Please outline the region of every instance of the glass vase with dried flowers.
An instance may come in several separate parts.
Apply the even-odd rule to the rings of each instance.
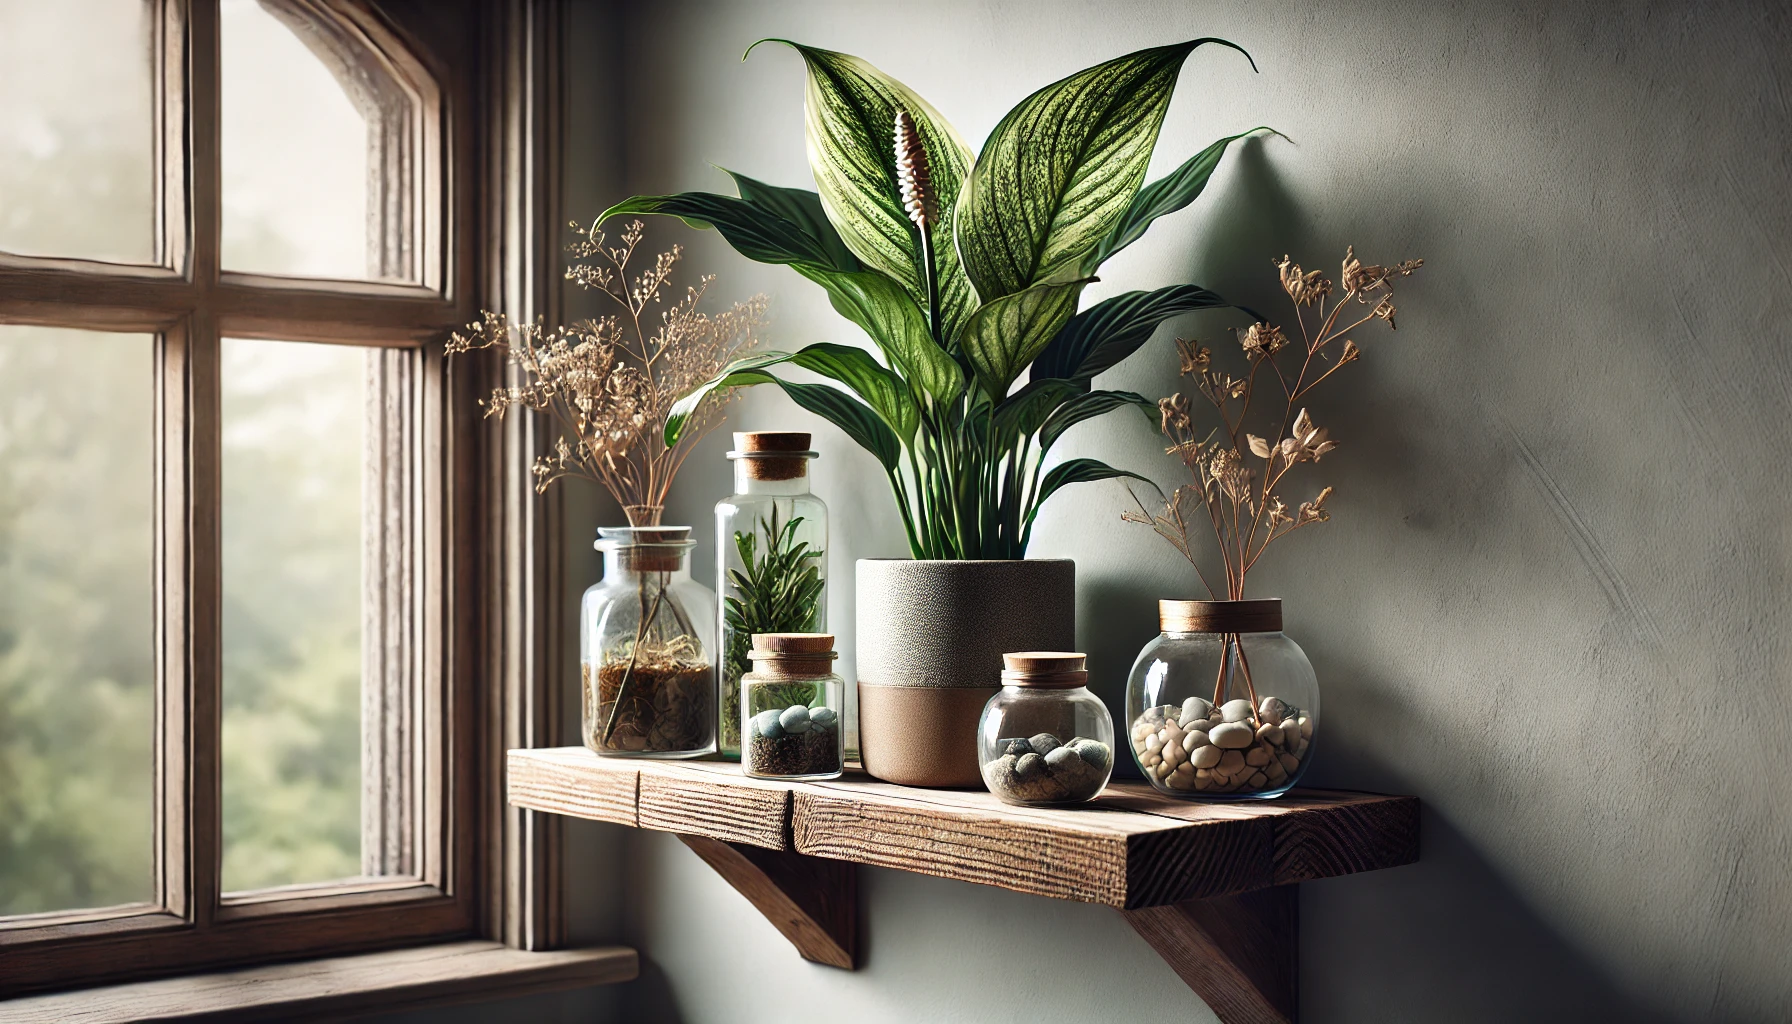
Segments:
[[[567,476],[585,478],[603,487],[623,507],[629,526],[600,528],[596,546],[605,556],[604,578],[585,592],[581,606],[582,733],[585,744],[602,755],[685,758],[712,752],[716,743],[715,594],[690,578],[690,527],[661,524],[666,495],[679,469],[698,440],[719,422],[724,393],[698,410],[698,427],[668,446],[660,427],[677,398],[715,375],[754,343],[767,303],[760,295],[713,315],[698,308],[713,277],[706,276],[672,302],[664,298],[683,252],[678,245],[656,255],[645,269],[631,269],[644,234],[637,220],[614,245],[596,228],[577,231],[567,278],[608,298],[618,310],[608,316],[550,329],[540,324],[512,325],[503,315],[489,312],[448,344],[450,354],[497,348],[508,356],[517,382],[494,391],[483,404],[492,417],[520,407],[546,415],[560,428],[550,454],[539,456],[532,470],[538,494]]]
[[[1319,693],[1312,667],[1301,648],[1282,632],[1281,601],[1245,599],[1246,577],[1271,544],[1300,529],[1329,520],[1329,485],[1291,510],[1281,491],[1295,467],[1318,462],[1339,445],[1302,404],[1312,391],[1362,354],[1350,333],[1380,320],[1394,327],[1393,282],[1418,270],[1421,259],[1386,266],[1364,265],[1348,248],[1337,283],[1284,257],[1277,265],[1283,289],[1295,307],[1299,341],[1267,322],[1255,323],[1238,335],[1245,366],[1242,377],[1217,369],[1210,348],[1178,338],[1179,367],[1217,423],[1203,432],[1184,393],[1160,400],[1160,428],[1193,480],[1175,489],[1155,512],[1141,501],[1122,518],[1150,526],[1188,559],[1208,593],[1208,600],[1160,601],[1160,635],[1143,649],[1129,676],[1127,711],[1135,760],[1152,785],[1167,793],[1190,796],[1262,798],[1278,796],[1296,784],[1310,762],[1318,722]],[[1204,536],[1212,535],[1221,565],[1203,568]],[[1258,421],[1274,425],[1267,437],[1250,432]]]

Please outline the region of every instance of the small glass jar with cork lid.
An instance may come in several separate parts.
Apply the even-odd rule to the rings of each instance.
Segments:
[[[840,777],[844,763],[843,680],[833,671],[834,637],[830,634],[806,633],[753,633],[749,655],[754,667],[740,678],[740,701],[736,709],[741,721],[743,771],[751,777],[816,780]]]
[[[1104,704],[1088,690],[1084,654],[1062,652],[1021,652],[1004,654],[1003,688],[986,703],[979,726],[979,758],[987,788],[1007,803],[1040,805],[1073,804],[1094,799],[1105,787],[1112,770],[1114,733],[1111,717]]]
[[[742,747],[740,679],[751,670],[749,654],[753,633],[813,633],[826,629],[828,514],[825,504],[810,491],[808,463],[817,456],[807,432],[761,431],[734,433],[735,450],[726,453],[734,467],[735,493],[716,505],[717,584],[720,595],[718,630],[721,646],[718,751],[724,758],[740,758]]]

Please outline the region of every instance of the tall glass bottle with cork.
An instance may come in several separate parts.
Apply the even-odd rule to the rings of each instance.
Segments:
[[[739,760],[742,740],[741,677],[751,671],[752,634],[819,633],[826,629],[828,514],[825,504],[811,493],[807,463],[819,455],[810,449],[811,435],[805,432],[735,432],[735,449],[726,456],[734,463],[735,493],[716,505],[718,568],[720,657],[717,744],[720,755]]]

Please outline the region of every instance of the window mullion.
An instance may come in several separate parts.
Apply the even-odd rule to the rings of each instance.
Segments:
[[[220,324],[213,298],[218,279],[221,241],[220,46],[218,0],[179,0],[185,4],[189,40],[187,105],[188,168],[192,271],[199,303],[187,324],[184,368],[187,527],[186,578],[188,719],[190,726],[187,738],[190,917],[204,930],[219,909],[222,848],[221,795],[221,460]]]

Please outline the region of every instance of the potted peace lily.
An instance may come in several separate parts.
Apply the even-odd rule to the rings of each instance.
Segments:
[[[1137,475],[1086,457],[1046,464],[1049,452],[1070,426],[1116,409],[1134,407],[1155,424],[1157,403],[1133,393],[1094,388],[1092,379],[1138,350],[1163,320],[1185,312],[1228,304],[1210,291],[1188,284],[1122,294],[1078,311],[1080,296],[1104,261],[1140,237],[1155,219],[1195,200],[1236,135],[1219,140],[1158,181],[1143,182],[1181,66],[1196,47],[1219,39],[1201,39],[1132,53],[1073,75],[1030,95],[1000,121],[978,155],[922,97],[860,58],[780,40],[800,53],[807,67],[806,132],[816,191],[773,186],[731,171],[739,196],[698,193],[631,197],[602,216],[663,214],[718,231],[742,256],[791,268],[825,289],[837,311],[866,331],[882,358],[858,347],[829,343],[742,358],[676,403],[665,423],[665,442],[676,444],[706,397],[717,389],[769,383],[839,427],[884,467],[904,526],[912,560],[861,560],[858,567],[857,663],[861,754],[867,771],[909,785],[980,785],[974,738],[982,704],[997,690],[1003,651],[1075,649],[1073,562],[1024,559],[1039,507],[1065,485]],[[799,366],[835,383],[787,381],[774,370]]]

